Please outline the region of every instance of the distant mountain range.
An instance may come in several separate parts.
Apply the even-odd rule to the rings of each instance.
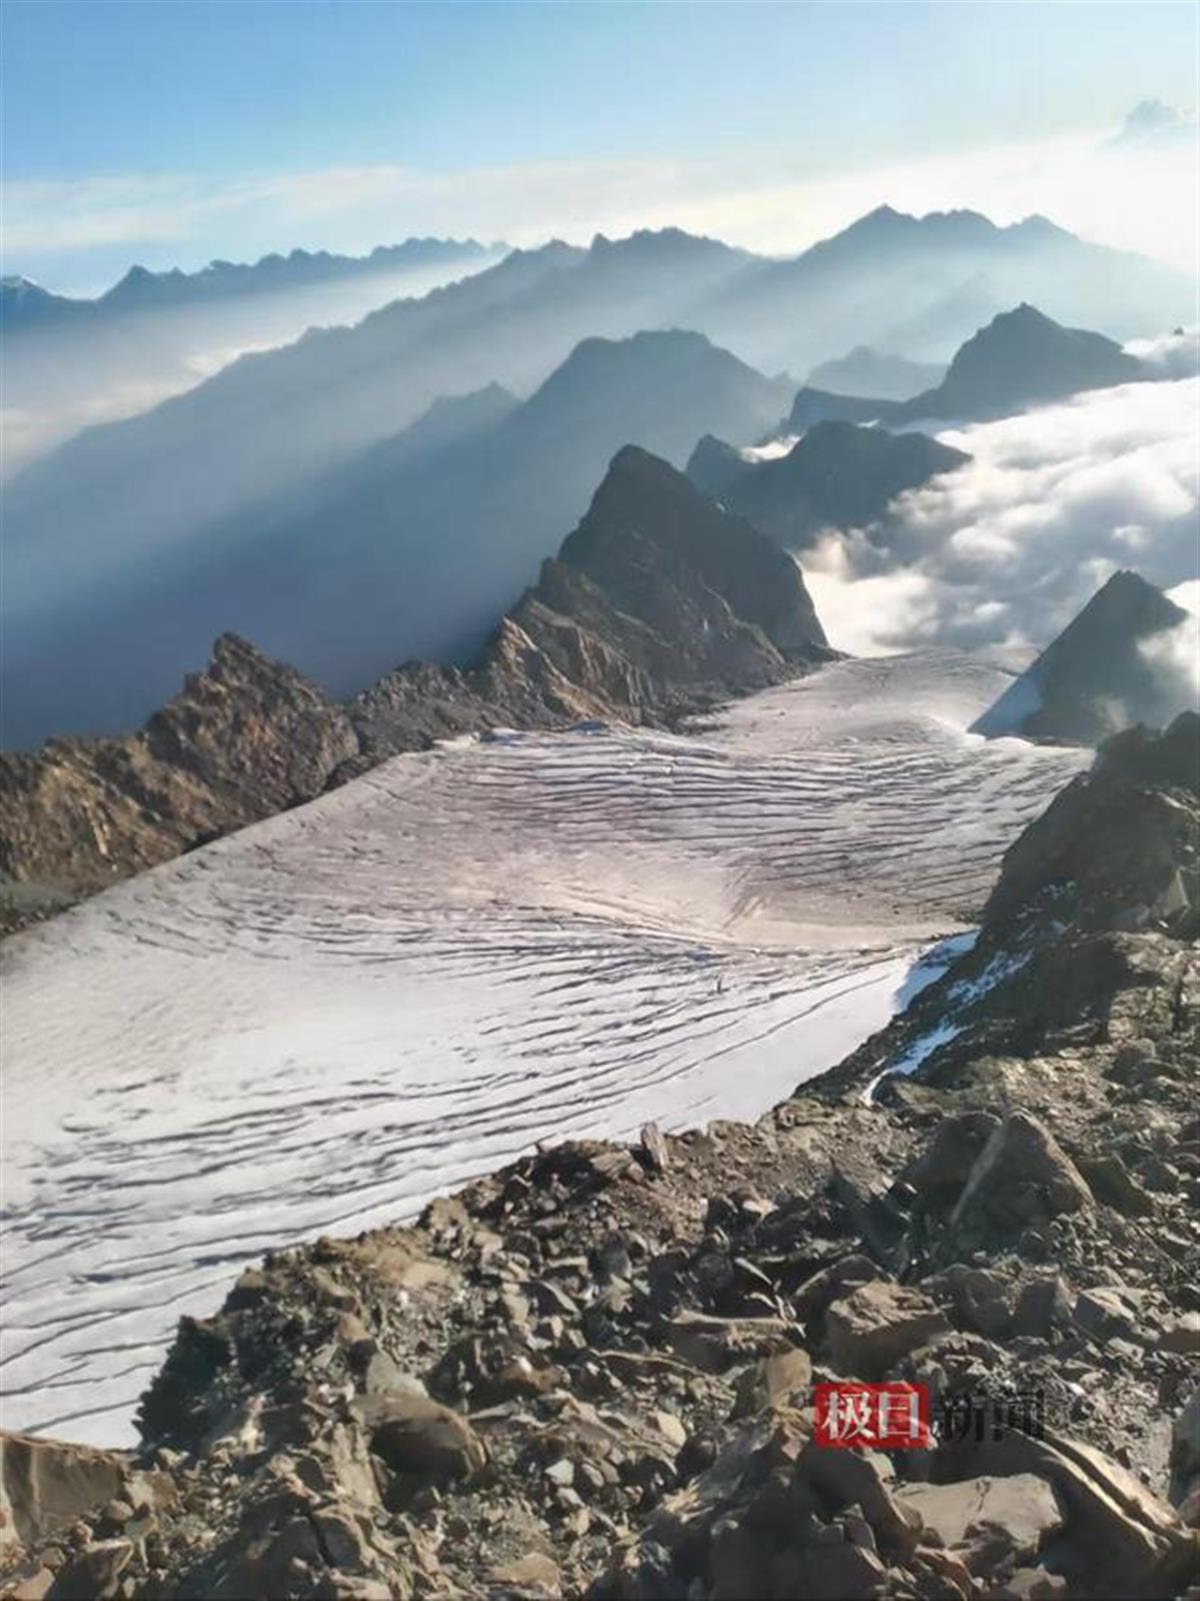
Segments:
[[[241,514],[213,521],[185,543],[139,551],[124,543],[79,550],[72,586],[56,573],[50,550],[11,547],[9,595],[42,591],[70,598],[33,616],[14,616],[5,629],[4,743],[27,746],[50,733],[129,726],[149,713],[218,631],[231,628],[313,675],[340,696],[351,692],[407,656],[467,660],[585,507],[609,460],[623,444],[636,443],[682,466],[699,434],[713,431],[754,438],[770,428],[789,402],[791,384],[765,378],[697,334],[678,332],[642,333],[629,340],[586,339],[525,403],[495,385],[456,400],[439,402],[411,428]]]
[[[860,344],[843,357],[818,364],[807,376],[806,387],[837,394],[904,400],[936,386],[945,375],[945,365],[913,361],[901,356],[884,353]]]
[[[1189,614],[1133,571],[1119,571],[1111,577],[1064,630],[977,721],[971,730],[989,737],[1017,736],[1049,743],[1095,746],[1114,733],[1138,723],[1163,729],[1196,698],[1194,687],[1154,645],[1189,622]],[[1196,645],[1189,645],[1194,674]]]
[[[936,474],[955,470],[971,460],[968,455],[919,433],[895,434],[842,421],[826,421],[812,426],[786,454],[772,459],[751,459],[710,436],[700,441],[686,468],[691,480],[789,549],[802,550],[825,528],[869,527],[883,518],[891,501],[904,491],[920,487]]]
[[[380,248],[361,258],[300,251],[267,257],[251,265],[217,262],[198,272],[152,272],[136,266],[103,295],[87,300],[57,295],[23,278],[0,281],[0,351],[4,366],[4,471],[6,478],[87,427],[144,413],[154,404],[194,386],[246,353],[287,345],[312,327],[354,324],[371,311],[402,296],[422,296],[439,285],[469,275],[501,260],[507,247],[485,247],[474,241],[422,239]]]
[[[318,329],[290,346],[245,357],[189,391],[127,422],[83,435],[31,467],[10,485],[7,523],[17,540],[72,541],[85,522],[91,543],[170,543],[180,535],[268,496],[405,427],[441,395],[469,392],[494,381],[517,393],[531,391],[586,337],[623,338],[643,329],[692,328],[765,372],[805,371],[935,306],[986,270],[1002,307],[1029,299],[1049,314],[1120,337],[1155,334],[1192,314],[1191,281],[1145,260],[1085,244],[1041,219],[1002,229],[974,213],[935,214],[918,220],[883,208],[790,262],[768,262],[674,229],[612,241],[598,237],[586,251],[559,243],[510,254],[500,263],[421,298],[398,300],[351,327]],[[943,332],[946,357],[979,324]],[[908,354],[891,339],[885,348]]]
[[[977,276],[984,257],[993,283],[1040,284],[1061,304],[1094,303],[1104,290],[1117,332],[1158,331],[1192,291],[1154,264],[1087,245],[1039,220],[1001,230],[971,212],[909,219],[883,209],[789,263],[768,262],[677,230],[523,251],[423,296],[394,301],[352,327],[316,329],[286,347],[243,356],[203,383],[130,420],[86,430],[5,485],[3,643],[7,738],[24,744],[51,731],[126,726],[162,699],[215,633],[233,626],[343,692],[408,651],[461,658],[527,579],[581,505],[607,456],[623,442],[638,443],[681,464],[703,433],[740,441],[763,436],[787,407],[783,382],[752,371],[743,352],[798,353],[798,371],[861,344]],[[605,347],[649,328],[660,343],[630,346],[629,382],[607,381]],[[716,376],[697,334],[671,334],[678,327],[731,334]],[[425,418],[417,437],[400,439],[440,399],[468,394],[489,397]],[[217,298],[212,305],[274,305],[272,296]],[[439,461],[433,437],[444,426],[454,438]]]
[[[634,447],[618,451],[578,526],[509,615],[500,620],[475,666],[465,670],[417,661],[397,669],[342,708],[291,668],[269,660],[235,635],[220,636],[206,672],[189,674],[182,690],[137,733],[104,739],[56,739],[36,754],[0,754],[0,879],[20,884],[25,911],[99,888],[239,826],[312,797],[397,751],[426,748],[436,738],[499,727],[554,728],[597,717],[666,726],[725,697],[780,682],[832,656],[797,565],[745,521],[718,508],[667,463]]]
[[[1024,300],[1066,325],[1098,328],[1120,340],[1194,320],[1194,290],[1186,275],[1135,256],[1088,244],[1040,216],[1000,228],[978,213],[962,210],[916,218],[883,206],[793,260],[766,264],[720,288],[701,312],[682,319],[757,365],[804,371],[861,343],[923,361],[942,361],[989,317]]]
[[[882,401],[874,397],[838,395],[806,387],[797,395],[787,425],[796,431],[820,421],[879,422],[892,427],[927,420],[984,421],[1084,391],[1165,376],[1164,372],[1126,353],[1117,343],[1098,333],[1063,327],[1031,305],[1023,303],[1013,310],[1000,314],[959,347],[941,383],[904,401]]]
[[[177,269],[155,272],[135,264],[117,283],[99,296],[88,298],[62,296],[18,275],[0,279],[0,333],[6,336],[67,321],[77,325],[102,319],[206,303],[226,297],[276,292],[361,277],[464,264],[505,253],[507,246],[482,244],[473,239],[411,238],[397,245],[381,246],[360,257],[296,249],[287,254],[272,253],[251,264],[216,260],[194,273]]]

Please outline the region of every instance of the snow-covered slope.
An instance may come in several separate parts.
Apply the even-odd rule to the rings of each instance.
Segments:
[[[932,969],[913,965],[931,941],[968,924],[1010,839],[1085,760],[1081,753],[969,736],[963,730],[1003,686],[1005,675],[963,656],[935,653],[841,664],[736,705],[713,727],[687,738],[592,726],[561,735],[497,735],[398,758],[343,789],[129,882],[8,945],[5,960],[6,1425],[108,1442],[130,1439],[132,1409],[180,1312],[211,1309],[242,1262],[277,1244],[409,1216],[428,1198],[548,1137],[629,1134],[650,1118],[672,1127],[757,1114],[871,1033]]]

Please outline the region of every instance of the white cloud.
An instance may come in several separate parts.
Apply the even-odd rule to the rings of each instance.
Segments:
[[[880,653],[932,643],[1044,647],[1113,572],[1129,566],[1195,604],[1200,591],[1196,425],[1200,379],[1123,386],[1079,396],[1063,404],[999,421],[944,431],[938,437],[972,454],[971,464],[899,499],[884,548],[859,531],[829,537],[802,561],[832,643],[855,652]]]

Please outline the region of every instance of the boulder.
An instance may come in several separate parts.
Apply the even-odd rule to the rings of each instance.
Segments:
[[[1051,1572],[1040,1566],[1016,1568],[1009,1577],[989,1586],[987,1593],[988,1601],[1051,1601],[1068,1596],[1071,1587],[1064,1575]]]
[[[797,1315],[802,1321],[808,1322],[824,1316],[830,1304],[841,1297],[849,1288],[881,1279],[881,1271],[869,1257],[859,1253],[853,1253],[841,1257],[816,1272],[801,1285],[793,1298],[793,1305]]]
[[[740,1360],[768,1355],[789,1343],[789,1335],[800,1333],[782,1319],[770,1317],[724,1318],[685,1310],[672,1319],[668,1332],[671,1347],[680,1359],[708,1373],[721,1374]]]
[[[926,1530],[935,1533],[943,1546],[959,1557],[974,1576],[986,1576],[999,1568],[1031,1562],[1048,1538],[1064,1526],[1064,1513],[1054,1489],[1045,1479],[1025,1472],[1003,1478],[979,1477],[948,1484],[908,1484],[897,1489],[894,1496],[900,1505],[917,1513]]]
[[[1170,1587],[1193,1572],[1197,1554],[1193,1538],[1169,1505],[1151,1493],[1132,1473],[1090,1445],[1046,1430],[1043,1438],[1013,1430],[959,1447],[943,1447],[941,1464],[959,1479],[962,1468],[981,1476],[1031,1475],[1052,1484],[1068,1519],[1061,1538],[1068,1543],[1072,1568],[1100,1583],[1105,1595],[1158,1593],[1158,1586]]]
[[[905,1178],[920,1195],[935,1201],[940,1197],[952,1200],[960,1193],[989,1138],[1001,1123],[994,1114],[981,1110],[961,1113],[942,1119],[925,1149],[905,1172]]]
[[[1159,1338],[1160,1348],[1166,1351],[1190,1355],[1200,1355],[1200,1312],[1192,1311],[1172,1320],[1164,1325]]]
[[[1127,1293],[1123,1286],[1101,1286],[1082,1291],[1077,1298],[1073,1313],[1073,1322],[1091,1338],[1102,1343],[1112,1339],[1127,1339],[1135,1333],[1137,1328],[1137,1317],[1127,1298]]]
[[[490,1583],[500,1595],[540,1598],[550,1601],[556,1601],[562,1592],[559,1570],[555,1562],[544,1553],[533,1551],[511,1561],[500,1564],[491,1571]]]
[[[0,1513],[4,1530],[11,1528],[22,1544],[33,1544],[49,1534],[73,1525],[84,1515],[96,1511],[122,1494],[129,1462],[121,1453],[17,1434],[1,1434],[0,1439]]]
[[[1155,1212],[1154,1198],[1130,1173],[1121,1159],[1111,1153],[1084,1159],[1080,1164],[1082,1174],[1094,1196],[1129,1217],[1145,1217]]]
[[[1045,1339],[1055,1330],[1061,1328],[1071,1321],[1072,1303],[1069,1289],[1060,1274],[1032,1279],[1023,1284],[1018,1294],[1012,1321],[1012,1332],[1019,1336],[1028,1336]]]
[[[746,1418],[774,1405],[802,1405],[808,1398],[812,1380],[812,1362],[807,1352],[797,1347],[788,1346],[759,1360],[744,1371],[738,1379],[733,1418]]]
[[[955,1233],[1018,1232],[1029,1226],[1091,1207],[1093,1198],[1081,1174],[1045,1126],[1028,1112],[1018,1111],[1009,1115],[992,1133],[971,1170],[962,1193],[950,1217]]]
[[[831,1359],[837,1371],[869,1380],[882,1378],[892,1371],[903,1357],[940,1335],[951,1332],[949,1322],[939,1308],[919,1290],[878,1280],[864,1285],[830,1307],[825,1321]]]
[[[906,1558],[917,1545],[921,1527],[920,1516],[900,1502],[890,1487],[891,1470],[886,1457],[879,1453],[845,1449],[833,1449],[810,1442],[801,1454],[797,1466],[797,1478],[816,1489],[827,1505],[837,1511],[858,1506],[872,1530],[880,1549]]]
[[[955,1264],[947,1272],[945,1276],[958,1320],[963,1327],[993,1340],[1006,1338],[1012,1332],[1013,1302],[1012,1286],[1001,1274],[994,1271]]]
[[[413,1392],[361,1397],[355,1403],[355,1411],[368,1429],[371,1451],[394,1473],[436,1485],[468,1477],[486,1464],[486,1450],[465,1416]]]
[[[797,1555],[796,1570],[803,1590],[779,1590],[777,1594],[801,1594],[811,1601],[866,1601],[870,1598],[887,1596],[889,1590],[888,1571],[877,1555],[848,1541],[827,1540],[805,1546]],[[729,1601],[736,1601],[731,1592]]]
[[[111,1539],[92,1543],[70,1560],[60,1569],[47,1593],[47,1601],[106,1601],[118,1595],[121,1575],[133,1556],[133,1545],[128,1539]]]

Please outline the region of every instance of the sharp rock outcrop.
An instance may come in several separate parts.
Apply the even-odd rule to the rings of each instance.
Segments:
[[[1184,631],[1195,621],[1161,591],[1131,571],[1119,571],[1111,577],[1070,624],[974,724],[972,731],[991,737],[1014,735],[1051,743],[1095,745],[1119,730],[1140,723],[1161,728],[1195,699],[1195,638]]]
[[[227,633],[216,641],[208,668],[188,676],[182,691],[134,735],[112,738],[51,740],[38,753],[0,753],[0,874],[32,889],[87,894],[220,835],[315,797],[324,789],[333,771],[359,748],[349,718],[320,689],[289,667],[268,659],[239,637]]]
[[[498,625],[477,667],[466,671],[429,663],[405,664],[341,709],[318,687],[230,634],[218,639],[207,671],[189,676],[183,691],[136,734],[115,739],[53,739],[35,754],[0,753],[0,866],[10,927],[61,905],[63,896],[87,894],[239,827],[314,797],[392,754],[428,748],[437,739],[502,727],[554,729],[601,717],[665,726],[730,696],[777,683],[832,657],[797,564],[747,522],[720,509],[665,462],[633,446],[619,451],[578,528],[544,566],[538,583]]]

